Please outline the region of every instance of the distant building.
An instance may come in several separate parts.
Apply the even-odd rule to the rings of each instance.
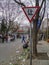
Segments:
[[[29,26],[20,26],[18,30],[16,31],[19,33],[27,33],[29,28]]]

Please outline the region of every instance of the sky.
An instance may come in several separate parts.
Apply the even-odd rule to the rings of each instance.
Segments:
[[[1,10],[2,12],[1,7],[1,2],[3,6],[2,7],[3,9],[4,7],[4,11],[5,9],[6,11],[4,12],[4,17],[5,15],[6,17],[5,13],[6,14],[6,12],[7,11],[7,13],[8,14],[10,13],[8,12],[11,12],[12,11],[12,16],[10,18],[13,19],[15,18],[14,22],[15,21],[19,23],[20,24],[24,25],[23,24],[27,25],[25,24],[29,25],[29,22],[21,8],[21,7],[12,0],[0,0],[0,16],[2,16],[3,12],[2,14]],[[27,6],[34,6],[35,4],[35,0],[21,0],[21,2],[22,2]],[[45,17],[47,17],[47,11],[49,14],[49,0],[46,0],[46,12]],[[9,9],[8,8],[8,2],[10,2],[10,7]],[[42,0],[39,0],[40,4]],[[9,16],[10,15],[8,15],[7,16],[9,19]],[[9,11],[6,10],[8,10],[9,10],[10,9],[10,11]],[[18,0],[18,1],[19,1],[20,0]],[[6,3],[6,4],[5,5],[5,3]],[[14,9],[12,9],[12,8],[13,8]],[[1,19],[1,18],[0,17],[0,19]],[[20,21],[18,21],[18,20],[19,20]]]

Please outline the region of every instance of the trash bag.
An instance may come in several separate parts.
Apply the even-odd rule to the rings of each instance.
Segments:
[[[26,43],[24,44],[23,45],[23,49],[24,49],[28,48],[28,44]]]

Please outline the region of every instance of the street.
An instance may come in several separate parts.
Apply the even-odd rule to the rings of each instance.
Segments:
[[[0,43],[0,65],[5,65],[6,64],[6,65],[9,65],[9,64],[12,60],[15,59],[17,53],[19,53],[19,49],[22,47],[21,39],[16,39],[15,41],[6,43],[4,42],[4,43]],[[45,41],[39,41],[37,47],[38,52],[42,53],[43,52],[43,53],[47,53],[47,55],[49,56],[49,43],[46,42]],[[34,60],[33,63],[36,65],[34,62],[37,62],[37,65],[39,64],[39,62],[40,62],[41,65],[41,61],[43,64],[44,65],[45,61],[46,61],[46,64],[47,64],[47,62],[49,62],[49,60],[48,61],[47,60],[44,60],[42,61],[41,59],[40,61],[38,60]],[[39,61],[39,62],[38,61]],[[49,63],[48,64],[49,64]]]
[[[8,42],[8,43],[0,43],[0,65],[2,65],[1,63],[7,63],[11,60],[16,56],[16,52],[23,45],[21,44],[21,39],[16,39],[15,41],[12,42]],[[3,65],[4,65],[4,64]]]

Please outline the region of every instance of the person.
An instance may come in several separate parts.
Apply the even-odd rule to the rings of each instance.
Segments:
[[[10,36],[8,34],[8,42],[10,42]]]
[[[25,45],[24,43],[23,45],[23,49],[27,49],[29,45],[28,46],[29,41],[26,41]]]
[[[2,43],[4,43],[4,35],[2,35]]]
[[[22,39],[22,44],[24,42],[25,44],[25,36],[23,34]]]
[[[4,43],[4,37],[5,39],[4,33],[3,31],[2,34],[2,43]]]
[[[23,44],[23,49],[27,49],[29,47],[28,43],[29,45],[29,39],[27,34],[27,39],[25,40],[25,44]]]
[[[6,42],[8,42],[8,35],[6,33]]]

